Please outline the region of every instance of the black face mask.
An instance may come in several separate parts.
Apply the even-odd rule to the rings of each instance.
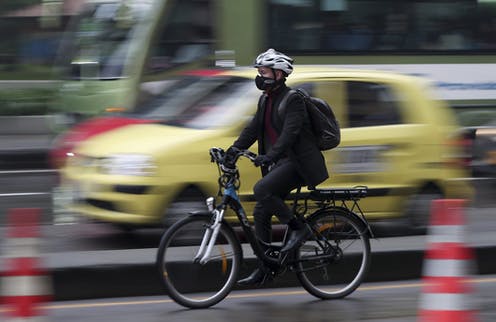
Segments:
[[[257,88],[261,90],[268,90],[272,89],[275,85],[276,84],[276,80],[271,78],[265,77],[258,75],[257,75],[255,79],[255,83]]]

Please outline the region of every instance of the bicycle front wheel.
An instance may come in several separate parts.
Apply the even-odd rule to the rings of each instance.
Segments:
[[[157,265],[162,282],[169,296],[180,305],[191,308],[206,308],[219,302],[229,294],[237,278],[241,262],[241,246],[232,229],[225,224],[221,225],[217,238],[207,261],[203,263],[198,256],[201,243],[211,222],[211,216],[193,215],[177,222],[166,231],[161,240],[157,255]]]
[[[333,299],[342,298],[353,292],[361,283],[365,277],[369,267],[371,258],[369,237],[366,225],[357,217],[340,208],[335,208],[313,214],[308,220],[313,229],[314,233],[301,248],[296,251],[297,267],[297,276],[301,284],[310,294],[323,299]]]

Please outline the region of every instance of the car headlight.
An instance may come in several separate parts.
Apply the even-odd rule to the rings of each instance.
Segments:
[[[114,175],[142,176],[150,176],[155,174],[156,166],[152,159],[152,157],[148,155],[136,154],[118,154],[104,159],[101,164],[101,168],[104,173]]]
[[[92,158],[80,154],[76,154],[72,152],[71,152],[67,154],[66,153],[67,158],[66,165],[70,167],[80,168],[83,167],[88,167],[92,165]]]

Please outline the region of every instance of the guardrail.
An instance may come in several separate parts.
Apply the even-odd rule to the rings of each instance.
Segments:
[[[47,156],[53,141],[56,135],[52,128],[54,115],[40,115],[38,116],[0,116],[0,169],[34,168],[47,167],[48,163]]]
[[[44,151],[48,150],[51,145],[53,139],[56,135],[52,129],[51,125],[53,121],[54,116],[48,115],[42,115],[38,116],[0,116],[0,152],[6,152],[4,153],[15,152]]]

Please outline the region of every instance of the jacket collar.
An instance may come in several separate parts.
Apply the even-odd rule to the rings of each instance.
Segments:
[[[283,93],[287,87],[285,83],[283,83],[275,89],[273,90],[264,92],[266,95],[272,98],[274,97],[278,97],[281,93]]]

